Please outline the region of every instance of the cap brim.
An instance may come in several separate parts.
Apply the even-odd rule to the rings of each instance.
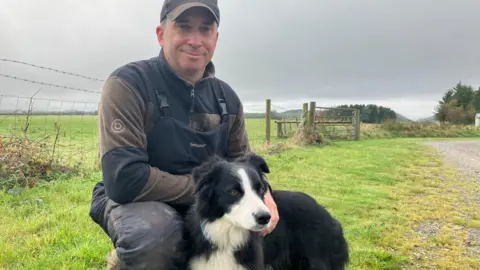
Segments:
[[[218,24],[218,19],[214,12],[208,5],[202,3],[196,2],[192,2],[194,3],[187,3],[180,5],[169,13],[167,16],[169,18],[173,20],[174,20],[179,17],[182,13],[191,8],[196,7],[201,7],[205,8],[210,11],[214,18],[217,22]]]

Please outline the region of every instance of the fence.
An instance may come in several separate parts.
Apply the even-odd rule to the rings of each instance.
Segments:
[[[314,128],[318,134],[330,140],[359,140],[360,136],[360,113],[358,109],[329,107],[317,107],[315,102],[310,102],[310,108],[308,103],[304,103],[301,110],[294,110],[286,111],[276,117],[272,117],[271,109],[272,107],[270,99],[266,99],[266,113],[265,111],[266,120],[265,141],[271,142],[271,130],[272,132],[271,120],[274,119],[277,138],[288,138],[295,134],[300,125],[304,122],[309,126]],[[290,112],[302,112],[297,116],[292,116]],[[288,116],[284,118],[283,114]]]
[[[360,112],[358,109],[342,108],[320,107],[315,107],[315,123],[318,124],[318,131],[331,140],[359,140],[360,130]]]
[[[42,90],[30,96],[24,95],[0,94],[0,148],[13,138],[25,137],[47,149],[44,156],[52,160],[58,160],[63,164],[81,164],[89,167],[98,165],[98,140],[97,117],[98,100],[100,92],[83,88],[67,86],[0,73],[0,77],[20,83],[19,88],[28,85],[41,85]],[[315,102],[306,103],[296,109],[286,109],[278,104],[272,103],[272,99],[267,99],[265,105],[244,104],[247,131],[252,145],[260,145],[273,140],[281,141],[295,135],[303,120],[327,138],[334,140],[358,139],[359,131],[359,113],[355,110],[317,107]],[[102,80],[72,73],[16,61],[0,59],[0,61],[9,62],[58,73],[100,83]],[[62,92],[55,92],[59,96],[69,92],[74,93],[83,92],[81,97],[86,101],[80,101],[75,98],[52,98],[36,96],[52,89],[62,89]]]
[[[27,136],[31,139],[40,142],[53,149],[61,160],[68,160],[68,164],[82,163],[93,167],[98,161],[97,102],[84,102],[80,101],[17,96],[13,95],[0,95],[0,135],[3,141],[14,136]],[[252,106],[246,105],[246,127],[251,143],[258,145],[274,140],[281,141],[292,137],[295,133],[305,117],[313,119],[307,122],[326,138],[333,140],[358,140],[359,130],[359,115],[356,110],[352,109],[317,107],[314,102],[310,102],[310,109],[306,102],[301,109],[288,110],[274,104],[268,99],[263,113],[248,113],[248,108],[260,109],[258,105]]]
[[[41,163],[43,169],[45,164],[50,165],[54,163],[74,167],[98,167],[97,112],[100,91],[47,82],[45,78],[51,78],[52,73],[79,78],[83,81],[94,82],[94,87],[99,89],[103,80],[73,73],[17,61],[5,59],[0,59],[2,63],[15,65],[8,69],[9,74],[0,73],[0,83],[2,87],[0,95],[0,147],[1,159],[8,155],[17,158],[11,165],[15,167],[24,163]],[[35,69],[39,71],[33,74],[32,78],[26,78],[11,74],[18,70],[18,66]],[[30,161],[24,158],[30,156]],[[59,80],[63,78],[54,78]]]
[[[33,143],[43,145],[44,149],[49,149],[46,154],[51,155],[47,158],[68,163],[72,165],[80,164],[91,166],[96,166],[97,161],[97,157],[96,153],[98,148],[97,131],[97,118],[96,113],[97,103],[89,102],[70,101],[39,98],[34,98],[6,95],[0,95],[0,108],[2,108],[0,115],[0,143],[6,144],[12,139],[22,137],[27,138]],[[60,108],[71,108],[65,110]]]

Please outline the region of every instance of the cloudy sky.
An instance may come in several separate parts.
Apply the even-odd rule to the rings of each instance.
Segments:
[[[302,103],[311,100],[322,106],[350,103],[374,103],[387,106],[412,119],[430,116],[435,105],[445,91],[459,81],[479,87],[480,83],[480,0],[443,1],[425,0],[342,0],[219,0],[221,12],[220,36],[214,59],[219,77],[232,85],[244,102],[247,110],[260,111],[266,98],[271,98],[274,106],[287,109],[300,108]],[[0,58],[21,61],[71,72],[104,80],[114,68],[129,62],[158,55],[159,47],[154,34],[158,22],[162,0],[113,0],[91,1],[65,0],[0,0]],[[95,106],[99,94],[38,85],[0,76],[0,94],[28,96],[40,90],[37,96],[72,101],[72,105],[63,102],[62,106],[87,106],[86,100]],[[100,92],[102,82],[87,80],[0,60],[0,74]],[[18,100],[4,97],[0,108]]]

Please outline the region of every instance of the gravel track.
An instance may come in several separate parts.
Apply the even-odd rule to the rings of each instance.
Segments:
[[[475,186],[480,187],[480,140],[450,140],[448,141],[436,141],[424,143],[424,144],[432,146],[438,150],[443,156],[447,165],[454,166],[463,177],[461,177],[461,181],[469,181],[470,186]],[[467,252],[472,256],[478,258],[480,264],[480,228],[464,228],[468,233],[468,241],[466,245]],[[474,213],[467,214],[469,218],[473,218],[472,214],[478,219],[480,215],[480,192],[473,190],[465,190],[464,187],[458,186],[463,200],[474,206]],[[439,224],[431,224],[431,226],[426,226],[428,230],[432,231],[434,235]]]
[[[429,142],[424,144],[433,146],[437,149],[443,154],[447,163],[451,164],[456,166],[459,171],[465,174],[470,177],[476,177],[476,181],[480,182],[480,140],[469,140],[463,141],[443,141]]]
[[[473,140],[457,141],[451,140],[453,141],[444,141],[428,142],[424,144],[435,147],[444,157],[447,165],[453,165],[460,173],[464,175],[466,179],[475,181],[480,186],[480,140]],[[480,204],[480,192],[473,195],[463,195],[466,196],[474,203]]]

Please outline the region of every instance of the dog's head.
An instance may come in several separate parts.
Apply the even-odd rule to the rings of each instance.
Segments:
[[[235,225],[251,231],[260,231],[264,229],[269,225],[271,216],[267,207],[264,203],[263,199],[268,187],[263,174],[270,172],[266,162],[262,157],[252,153],[249,153],[233,161],[229,162],[218,157],[213,157],[192,171],[192,176],[196,184],[197,208],[200,217],[209,221],[213,221],[221,218]]]

